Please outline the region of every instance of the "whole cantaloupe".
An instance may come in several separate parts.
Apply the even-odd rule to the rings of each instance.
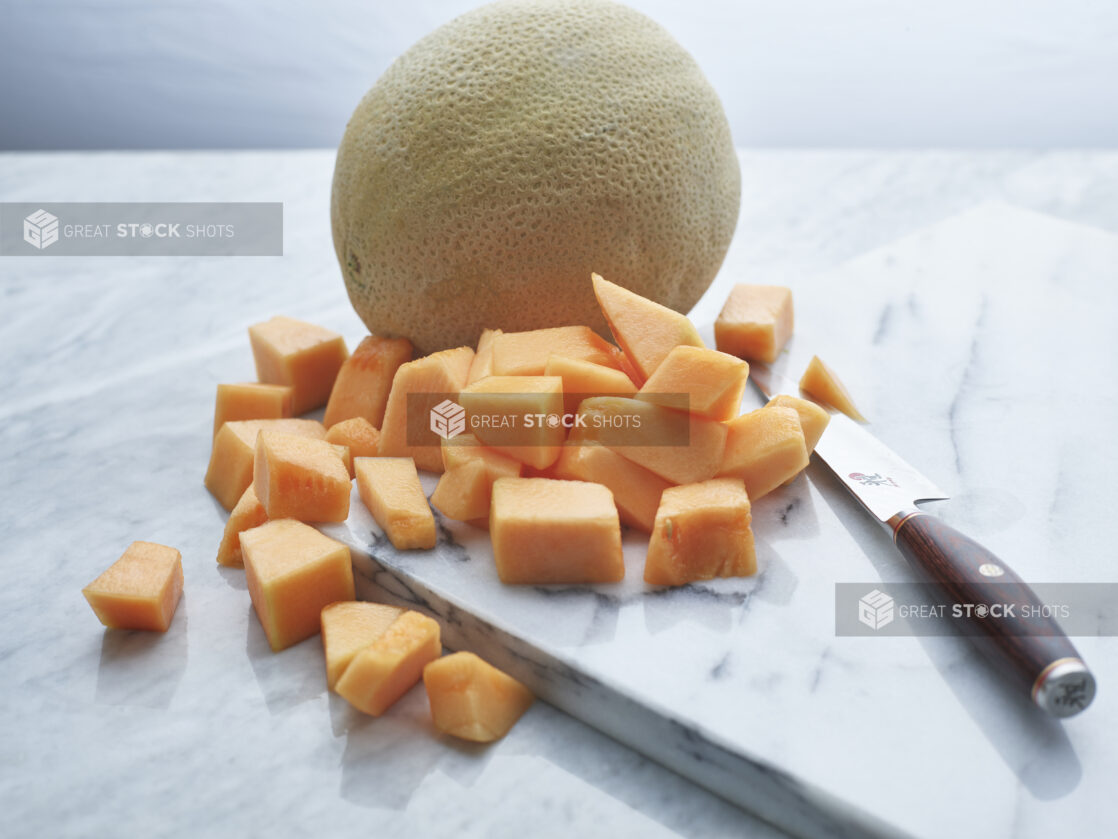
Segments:
[[[591,271],[677,310],[687,312],[707,288],[721,265],[738,217],[741,175],[725,115],[715,92],[691,57],[661,26],[625,6],[604,0],[503,0],[469,12],[423,38],[392,64],[359,104],[346,129],[337,156],[331,207],[334,243],[353,306],[373,334],[406,336],[423,353],[475,342],[485,326],[511,331],[567,324],[588,324],[608,335],[589,282]]]

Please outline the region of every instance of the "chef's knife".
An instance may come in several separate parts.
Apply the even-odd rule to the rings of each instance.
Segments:
[[[814,451],[866,510],[892,533],[894,543],[912,566],[943,589],[947,596],[956,603],[990,606],[1010,600],[1018,604],[1016,614],[1045,615],[1044,604],[1026,584],[996,555],[935,517],[917,508],[916,502],[948,498],[934,484],[878,440],[865,427],[842,414],[832,413],[831,421]],[[1040,708],[1057,717],[1069,717],[1088,707],[1096,692],[1096,680],[1055,620],[1030,618],[1028,632],[1014,619],[987,620],[972,618],[990,640],[978,647],[1026,691]],[[799,396],[798,386],[761,364],[751,364],[750,378],[767,399],[780,392]]]

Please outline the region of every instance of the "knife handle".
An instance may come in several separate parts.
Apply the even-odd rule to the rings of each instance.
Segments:
[[[1093,676],[1066,635],[1053,619],[1030,617],[1026,624],[1023,615],[1046,615],[1044,604],[1027,584],[993,553],[934,516],[912,508],[890,519],[895,544],[908,561],[942,587],[955,603],[975,605],[1016,604],[1012,616],[993,619],[969,612],[970,618],[991,641],[978,647],[1028,693],[1039,707],[1056,717],[1069,717],[1085,709],[1094,697],[1096,684]]]

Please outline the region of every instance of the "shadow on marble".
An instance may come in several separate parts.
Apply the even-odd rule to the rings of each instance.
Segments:
[[[188,654],[186,595],[178,606],[170,628],[165,633],[135,630],[104,629],[96,685],[96,703],[110,705],[129,705],[160,709],[168,708],[185,673]]]
[[[218,566],[218,571],[220,575],[232,589],[242,591],[247,591],[247,583],[243,568],[239,568],[223,566]]]
[[[671,629],[681,623],[692,623],[703,627],[715,633],[725,633],[731,630],[734,623],[734,617],[756,589],[757,578],[733,578],[664,588],[651,588],[640,595],[645,625],[651,635],[656,635]]]
[[[752,524],[755,536],[759,533],[774,543],[787,539],[800,540],[815,540],[819,535],[820,529],[808,480],[801,473],[789,485],[779,488],[759,499],[752,506]]]
[[[269,712],[276,715],[322,695],[326,690],[324,659],[320,635],[315,636],[279,652],[273,652],[254,611],[250,605],[246,638],[246,652]]]
[[[1007,767],[1035,799],[1054,800],[1070,794],[1082,779],[1082,766],[1061,722],[1040,711],[1026,694],[1014,687],[980,651],[983,645],[991,646],[991,639],[953,636],[915,636],[927,658],[936,669],[960,705],[993,747]],[[889,534],[866,515],[849,494],[841,490],[837,479],[832,478],[835,488],[828,498],[833,499],[832,508],[840,522],[863,548],[869,561],[883,578],[894,578],[898,553]],[[914,570],[909,569],[905,580],[920,579]]]
[[[780,606],[788,606],[799,584],[799,577],[777,549],[754,531],[754,537],[758,568],[757,583],[752,595],[757,600]]]

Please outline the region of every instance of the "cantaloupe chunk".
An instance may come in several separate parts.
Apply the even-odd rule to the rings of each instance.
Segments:
[[[152,542],[136,541],[107,569],[81,591],[103,625],[110,628],[160,631],[164,632],[169,628],[183,589],[183,575],[180,551],[173,548]]]
[[[843,413],[858,422],[866,422],[865,418],[854,404],[846,388],[834,372],[821,361],[818,356],[813,356],[799,383],[800,388],[811,397]]]
[[[325,439],[332,444],[349,447],[351,457],[374,457],[378,455],[380,433],[365,417],[355,417],[338,422],[328,428]]]
[[[506,584],[591,583],[617,582],[624,578],[619,517],[611,492],[601,484],[538,478],[499,478],[493,485],[490,518],[490,532],[498,576]]]
[[[749,412],[726,424],[729,430],[723,461],[717,477],[734,477],[743,479],[749,498],[754,502],[794,477],[808,465],[809,459],[798,413],[792,407],[766,407]]]
[[[264,524],[268,519],[266,511],[256,495],[251,483],[234,507],[226,523],[217,556],[218,565],[234,567],[243,567],[243,555],[240,543],[240,533],[244,531]]]
[[[673,586],[720,577],[749,576],[756,572],[755,546],[751,525],[751,503],[741,479],[719,478],[699,483],[668,488],[664,491],[649,546],[644,573],[644,580],[650,584]]]
[[[566,444],[554,468],[556,477],[565,480],[577,480],[602,484],[611,491],[622,523],[647,532],[651,532],[662,491],[672,485],[666,480],[598,443],[573,441]]]
[[[596,274],[591,274],[595,295],[617,343],[640,373],[642,379],[648,379],[673,348],[682,345],[704,347],[703,343],[692,323],[686,316],[606,280]]]
[[[412,457],[419,468],[434,472],[442,472],[441,439],[430,427],[430,410],[446,399],[451,398],[465,387],[474,352],[467,346],[435,353],[400,366],[394,378],[386,409],[380,437],[378,455],[389,457]]]
[[[498,477],[519,477],[524,465],[519,461],[489,447],[483,446],[474,434],[461,434],[442,442],[442,457],[445,470],[476,461],[483,463],[494,479]]]
[[[506,376],[494,375],[469,385],[461,391],[457,401],[466,411],[472,431],[484,445],[495,448],[503,454],[537,468],[546,468],[556,460],[567,433],[561,421],[564,409],[562,379],[555,376]]]
[[[483,329],[478,341],[475,353],[467,378],[467,385],[493,374],[492,365],[494,339],[503,333],[501,329]]]
[[[645,378],[639,370],[622,350],[615,345],[611,344],[610,348],[615,360],[615,367],[626,374],[629,378],[638,388],[643,385]]]
[[[461,651],[437,659],[424,666],[423,678],[434,725],[440,731],[464,739],[476,742],[492,742],[504,736],[535,700],[531,691],[517,680],[470,652]]]
[[[792,294],[790,289],[778,286],[739,284],[734,287],[715,323],[716,346],[721,351],[743,358],[769,363],[775,360],[792,334],[794,325]]]
[[[255,383],[240,383],[236,384],[217,384],[213,432],[215,437],[224,422],[257,419],[290,418],[293,414],[292,410],[294,389],[290,386]]]
[[[440,628],[436,621],[415,611],[407,611],[394,621],[385,632],[370,645],[356,654],[336,683],[334,689],[357,709],[378,717],[420,680],[425,665],[438,658],[441,652]]]
[[[492,344],[492,375],[497,376],[519,375],[524,376],[544,376],[547,359],[553,355],[582,360],[609,367],[617,365],[608,343],[587,326],[564,326],[496,335]]]
[[[385,604],[355,601],[333,603],[323,608],[320,615],[321,633],[324,651],[328,688],[333,690],[339,678],[355,656],[383,635],[395,620],[404,613],[405,609]]]
[[[476,520],[487,516],[489,511],[491,490],[493,480],[482,463],[477,460],[448,470],[441,475],[438,483],[430,498],[430,504],[449,518],[461,521]]]
[[[298,435],[313,439],[325,439],[326,430],[322,424],[314,420],[292,419],[229,421],[222,426],[214,440],[211,456],[204,481],[205,486],[217,499],[227,511],[233,508],[253,479],[253,466],[258,432],[263,429]]]
[[[356,478],[361,499],[394,546],[400,550],[433,548],[437,541],[435,521],[420,483],[415,463],[411,458],[376,457],[372,458],[356,458],[355,463]]]
[[[814,402],[787,394],[777,394],[764,407],[783,407],[795,409],[799,417],[805,440],[805,445],[809,455],[814,449],[830,421],[830,414]]]
[[[587,361],[556,355],[548,357],[544,372],[546,376],[556,376],[561,378],[564,401],[564,411],[573,416],[584,398],[601,395],[632,396],[638,389],[629,376],[620,370]]]
[[[349,475],[342,455],[335,446],[327,442],[263,429],[257,437],[253,484],[256,494],[270,519],[291,518],[311,522],[340,522],[348,517],[351,486]]]
[[[272,649],[277,652],[319,633],[321,610],[332,602],[354,600],[354,580],[350,553],[347,546],[324,535],[314,528],[293,519],[278,519],[242,532],[240,538],[244,559],[246,582],[254,609]]]
[[[362,417],[374,427],[382,425],[386,405],[396,370],[411,359],[413,351],[411,343],[405,338],[390,338],[370,335],[364,338],[341,366],[329,396],[324,416],[324,423],[328,429],[343,421]]]
[[[589,440],[601,443],[627,459],[649,470],[672,483],[692,483],[714,477],[722,462],[728,427],[723,423],[631,398],[593,397],[582,402],[579,412],[580,421],[571,432],[571,439],[581,442]]]
[[[740,359],[719,351],[685,345],[674,348],[640,389],[638,398],[660,405],[684,410],[715,420],[729,420],[739,415],[749,371],[748,364]]]
[[[276,316],[269,320],[249,327],[249,336],[259,381],[265,383],[293,386],[292,407],[294,414],[302,414],[326,404],[339,371],[348,355],[343,336],[323,327],[282,316]]]

